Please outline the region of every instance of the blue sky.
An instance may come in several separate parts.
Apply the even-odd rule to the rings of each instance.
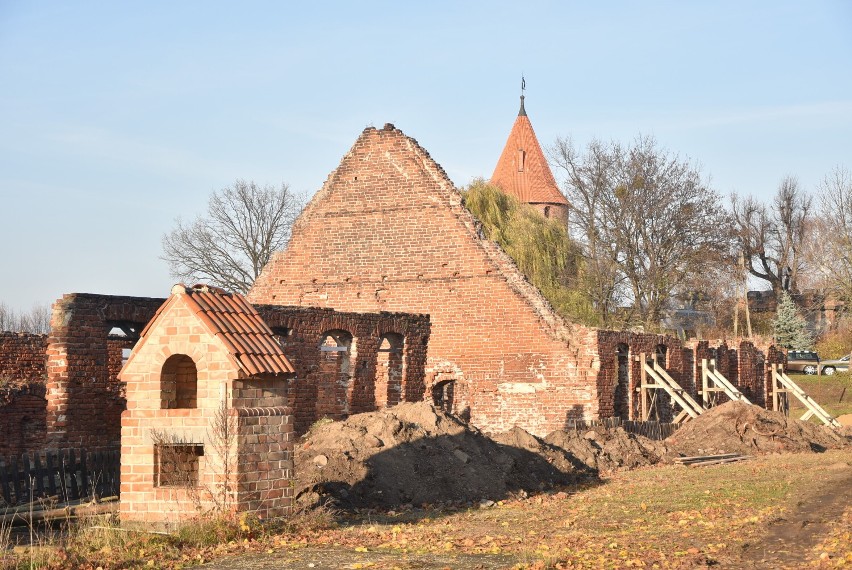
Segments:
[[[491,174],[517,112],[521,72],[527,79],[527,110],[544,147],[558,136],[570,136],[581,145],[594,138],[628,141],[640,133],[654,135],[663,146],[699,163],[717,191],[770,197],[781,178],[793,173],[809,191],[837,164],[852,165],[852,3],[843,1],[781,2],[268,2],[0,2],[0,301],[22,311],[71,291],[166,297],[173,280],[159,257],[161,235],[172,227],[176,217],[191,218],[203,211],[210,192],[241,178],[267,183],[288,182],[294,190],[313,195],[364,127],[391,122],[418,140],[445,169],[458,186]]]

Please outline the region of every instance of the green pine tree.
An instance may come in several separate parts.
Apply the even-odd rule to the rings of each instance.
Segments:
[[[804,318],[800,315],[794,302],[787,292],[783,291],[780,297],[775,318],[772,322],[775,340],[778,345],[791,350],[810,350],[813,346],[814,338]]]

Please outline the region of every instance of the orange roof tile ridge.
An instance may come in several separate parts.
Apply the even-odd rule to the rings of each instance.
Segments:
[[[527,114],[525,112],[517,116],[491,178],[492,183],[501,187],[503,191],[518,198],[521,202],[569,205],[568,201],[559,189],[555,179]]]

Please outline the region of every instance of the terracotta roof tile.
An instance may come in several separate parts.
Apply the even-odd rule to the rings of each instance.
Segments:
[[[518,198],[522,203],[536,203],[569,205],[568,201],[559,190],[554,177],[541,148],[529,119],[524,110],[522,98],[521,111],[516,119],[505,146],[491,179],[492,183],[501,187],[503,191]]]
[[[278,344],[274,339],[272,332],[254,308],[241,295],[228,293],[216,288],[199,285],[189,288],[182,285],[177,285],[172,289],[173,297],[178,296],[184,300],[188,308],[199,317],[212,334],[220,338],[236,363],[250,376],[262,374],[291,374],[295,371]],[[167,303],[173,302],[171,297]]]

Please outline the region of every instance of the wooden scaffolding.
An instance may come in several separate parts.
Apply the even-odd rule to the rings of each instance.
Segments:
[[[747,404],[751,404],[747,397],[731,382],[717,370],[715,359],[702,359],[701,364],[701,373],[702,383],[700,393],[702,398],[702,402],[705,408],[709,408],[719,403],[718,398],[719,394],[723,394],[733,401],[739,401]]]
[[[659,419],[659,414],[657,408],[658,400],[657,396],[660,390],[664,391],[682,410],[673,418],[673,423],[679,423],[699,416],[705,409],[692,398],[690,394],[677,383],[655,357],[643,353],[639,355],[641,379],[639,389],[642,421],[648,421],[652,413],[656,413],[657,419]]]
[[[781,365],[774,363],[771,365],[772,387],[773,410],[789,414],[789,394],[795,396],[807,409],[800,419],[805,421],[815,416],[826,425],[834,427],[840,427],[840,423],[799,387],[785,372]]]

